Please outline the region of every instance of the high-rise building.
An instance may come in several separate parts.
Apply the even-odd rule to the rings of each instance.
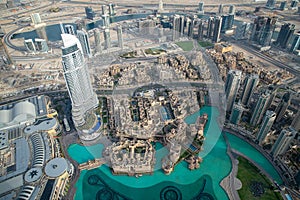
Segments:
[[[35,13],[31,14],[31,16],[32,24],[35,25],[42,23],[41,17],[40,17],[39,13]]]
[[[102,15],[104,15],[108,14],[107,6],[106,5],[102,5],[101,8],[102,11]]]
[[[204,14],[204,2],[199,2],[199,9],[198,13],[200,14]]]
[[[294,128],[290,127],[283,129],[279,135],[279,136],[273,146],[271,150],[271,153],[275,159],[278,155],[281,155],[285,153],[289,148],[289,147],[297,132]]]
[[[288,45],[290,40],[291,39],[293,35],[295,30],[295,26],[294,24],[286,23],[282,25],[276,41],[275,43],[281,47],[282,48],[287,48]]]
[[[300,111],[298,111],[295,116],[293,121],[292,122],[291,126],[297,131],[300,131]]]
[[[229,14],[234,15],[235,13],[235,6],[234,5],[230,5],[229,8]]]
[[[268,108],[269,100],[270,102],[271,96],[270,91],[264,91],[259,97],[259,98],[256,103],[255,107],[252,113],[253,113],[250,120],[250,124],[253,126],[255,126],[260,123],[265,112]]]
[[[172,26],[173,28],[172,37],[174,41],[178,39],[180,34],[180,16],[178,15],[174,15],[173,20]]]
[[[180,31],[179,29],[180,33],[180,36],[184,36],[185,24],[185,17],[186,16],[182,15],[180,17]]]
[[[216,16],[215,19],[213,36],[212,41],[217,43],[218,42],[220,41],[221,25],[222,25],[222,17],[218,16]]]
[[[297,8],[299,1],[297,0],[293,0],[292,2],[291,0],[291,5],[290,6],[293,11],[293,9],[297,9]]]
[[[24,40],[24,44],[27,50],[31,52],[36,52],[36,49],[34,43],[32,39],[26,39],[28,40]]]
[[[215,18],[211,16],[210,16],[207,23],[207,29],[206,36],[207,38],[211,38],[213,36],[215,23],[213,22],[215,22]]]
[[[226,80],[225,87],[225,92],[227,100],[227,111],[231,111],[236,98],[240,82],[241,78],[242,72],[238,70],[230,70],[228,73]]]
[[[198,40],[203,40],[204,32],[204,21],[200,19],[197,20],[198,31],[197,36]]]
[[[105,14],[106,15],[102,15],[103,25],[104,26],[107,28],[109,28],[110,24],[110,19],[109,15]]]
[[[290,104],[290,93],[288,92],[284,94],[281,100],[281,101],[277,107],[275,111],[277,116],[276,121],[277,122],[279,122],[281,120],[285,113],[287,109]]]
[[[300,50],[300,33],[297,33],[297,34],[294,40],[291,45],[290,51],[293,52],[297,52],[295,51]]]
[[[91,7],[85,7],[85,11],[87,19],[89,19],[93,20],[95,16],[95,13]]]
[[[164,12],[163,4],[163,0],[159,0],[158,11],[160,13]]]
[[[37,38],[35,39],[36,49],[36,50],[42,52],[48,52],[49,50],[46,40]]]
[[[222,21],[221,30],[222,32],[226,32],[227,30],[231,30],[234,22],[234,15],[232,14],[228,15],[222,15]]]
[[[218,14],[221,14],[219,15],[223,14],[223,4],[220,4],[218,8]]]
[[[268,0],[266,4],[266,7],[273,9],[275,7],[276,1],[277,0]]]
[[[237,40],[244,39],[249,39],[249,38],[251,31],[251,24],[246,22],[243,22],[243,23],[237,26],[235,32],[234,38]]]
[[[77,30],[77,36],[81,44],[84,55],[88,57],[91,57],[91,49],[90,47],[88,33],[83,29],[81,30]]]
[[[244,88],[241,97],[241,103],[246,106],[248,105],[251,99],[251,97],[257,85],[258,85],[259,79],[258,75],[254,74],[250,75],[247,75],[247,76],[244,81]]]
[[[85,124],[85,119],[87,112],[94,108],[96,108],[98,104],[98,100],[96,95],[93,91],[87,65],[83,55],[82,47],[78,39],[74,35],[68,34],[62,34],[63,47],[62,48],[62,61],[64,76],[71,101],[72,105],[72,115],[73,121],[76,127],[79,127]]]
[[[115,7],[114,9],[115,5],[111,3],[107,6],[109,7],[109,14],[110,16],[114,16],[115,14]]]
[[[282,10],[282,11],[287,9],[287,1],[284,1],[280,3],[280,10]]]
[[[73,25],[66,25],[64,26],[67,34],[75,35],[75,31]]]
[[[117,28],[117,33],[118,41],[118,45],[122,50],[123,48],[123,40],[122,27],[120,24]]]
[[[230,123],[235,124],[237,125],[240,122],[242,114],[243,114],[244,108],[240,103],[234,103],[232,111],[230,117]]]
[[[257,139],[260,146],[261,145],[263,141],[264,141],[272,126],[274,122],[276,117],[276,113],[270,110],[267,110],[265,115],[261,124],[261,126],[257,135]]]
[[[94,32],[95,48],[95,52],[98,53],[102,53],[101,38],[100,31],[97,27],[96,29],[95,27]]]
[[[44,39],[47,41],[48,41],[48,38],[47,33],[45,27],[46,26],[42,26],[38,28],[37,27],[36,32],[39,38]]]
[[[186,24],[187,34],[185,34],[189,37],[193,37],[193,30],[194,26],[193,25],[193,21],[189,18],[186,19]]]
[[[107,49],[111,48],[111,43],[110,32],[109,28],[105,28],[104,31],[104,35],[105,45],[105,49]]]

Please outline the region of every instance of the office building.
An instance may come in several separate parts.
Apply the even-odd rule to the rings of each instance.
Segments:
[[[123,39],[122,26],[119,25],[117,28],[117,33],[118,41],[118,45],[122,50],[124,46],[123,45]]]
[[[184,36],[185,26],[185,17],[186,16],[182,15],[180,17],[180,29],[179,30],[181,38],[182,37]]]
[[[277,116],[276,121],[277,122],[279,122],[281,120],[285,113],[287,109],[290,104],[291,99],[290,98],[290,93],[288,92],[284,94],[281,100],[281,101],[277,107],[275,111]]]
[[[102,5],[101,8],[102,11],[102,15],[104,15],[108,14],[107,6],[106,5]]]
[[[91,7],[85,7],[86,18],[89,19],[93,20],[95,16],[95,13]]]
[[[223,14],[223,4],[220,4],[218,8],[218,14],[221,14],[219,15]]]
[[[64,76],[71,101],[72,105],[72,115],[73,121],[76,127],[79,127],[85,124],[85,116],[90,109],[96,108],[98,104],[98,100],[96,95],[93,91],[87,65],[83,55],[83,49],[79,40],[75,36],[68,34],[62,34],[63,47],[62,48],[62,61]]]
[[[289,147],[297,132],[294,128],[290,127],[287,128],[283,129],[279,135],[279,136],[273,146],[272,145],[271,153],[275,159],[278,155],[280,155],[285,154]]]
[[[284,1],[280,3],[280,10],[283,10],[281,11],[286,10],[287,10],[287,1]]]
[[[172,30],[173,29],[172,33],[172,37],[174,41],[178,39],[180,34],[180,16],[178,15],[174,15],[173,19],[172,28],[173,26]]]
[[[230,70],[228,73],[226,80],[225,87],[225,92],[227,100],[227,111],[231,111],[236,98],[240,82],[241,78],[242,72],[238,70]]]
[[[294,24],[286,23],[282,25],[276,41],[275,44],[279,46],[284,49],[287,48],[288,45],[293,35],[295,30],[295,26]]]
[[[207,26],[206,37],[210,39],[213,35],[214,31],[214,27],[215,23],[214,24],[215,18],[211,16],[212,17],[209,17],[207,24]]]
[[[260,123],[265,112],[268,108],[269,102],[271,98],[271,96],[270,91],[264,91],[259,97],[257,101],[250,120],[250,124],[253,126],[255,126]]]
[[[110,24],[110,19],[109,15],[105,14],[106,15],[102,15],[103,25],[104,26],[107,28],[109,28]]]
[[[97,28],[95,28],[94,31],[95,49],[95,53],[102,53],[102,49],[101,40],[100,30]]]
[[[297,0],[293,0],[292,2],[291,0],[291,5],[290,6],[292,10],[297,9],[297,8],[299,1]]]
[[[220,41],[220,37],[222,22],[222,17],[218,16],[216,18],[215,16],[214,28],[212,42],[218,43]]]
[[[243,91],[241,97],[241,103],[246,106],[248,105],[251,99],[251,97],[259,82],[259,78],[258,75],[254,74],[250,74],[252,75],[247,75],[247,76],[244,81],[244,86]]]
[[[244,107],[239,103],[234,103],[232,111],[230,117],[230,123],[235,124],[235,125],[239,124],[239,123],[241,119],[242,113],[243,115]]]
[[[235,6],[234,5],[230,5],[229,8],[229,13],[230,15],[234,15],[235,13]]]
[[[24,40],[24,44],[26,48],[29,52],[36,52],[36,49],[34,43],[32,39],[26,39],[28,40]]]
[[[267,110],[265,115],[261,124],[261,126],[258,133],[256,138],[260,146],[262,143],[265,139],[271,128],[274,122],[276,117],[276,113],[270,110]]]
[[[235,32],[234,37],[236,40],[249,39],[249,38],[251,31],[251,24],[246,22],[242,22],[244,23],[239,24],[236,28]]]
[[[109,14],[110,16],[114,16],[115,14],[115,7],[114,9],[115,5],[111,3],[107,6],[109,7]]]
[[[186,30],[187,30],[186,34],[187,36],[192,38],[193,36],[193,28],[194,30],[193,20],[189,19],[191,18],[186,18]]]
[[[164,12],[163,4],[163,0],[159,0],[158,11],[160,13]]]
[[[110,32],[109,28],[105,28],[104,31],[104,35],[105,45],[105,49],[107,49],[111,48],[111,43]]]
[[[81,30],[77,30],[77,36],[81,44],[82,49],[85,56],[90,57],[91,57],[91,49],[90,47],[88,33],[83,29]]]
[[[222,19],[221,32],[226,32],[227,30],[231,30],[234,22],[234,15],[232,14],[228,15],[222,15]]]
[[[268,0],[266,4],[266,7],[271,8],[271,9],[275,8],[276,0]]]
[[[31,15],[31,20],[33,25],[37,25],[42,23],[41,17],[40,17],[39,13],[34,13],[32,14]]]
[[[300,131],[300,111],[298,111],[295,115],[293,120],[291,126],[292,127],[297,131]]]
[[[294,40],[291,45],[290,51],[295,53],[296,52],[298,51],[299,53],[300,49],[300,33],[297,33],[296,38],[295,36]]]
[[[65,28],[65,33],[73,35],[75,35],[75,31],[73,25],[66,25],[64,26]]]
[[[45,52],[45,53],[49,51],[49,50],[46,40],[37,38],[36,40],[35,38],[36,50],[41,52]]]
[[[205,28],[204,24],[205,24],[203,20],[199,19],[197,21],[197,25],[196,25],[198,28],[197,39],[199,40],[203,40],[204,34],[204,28]]]
[[[204,14],[204,2],[199,2],[199,9],[198,13],[200,14]]]

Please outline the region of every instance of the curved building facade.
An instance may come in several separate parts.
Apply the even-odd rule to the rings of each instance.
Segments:
[[[75,126],[81,126],[85,124],[85,117],[86,112],[93,108],[97,107],[98,103],[98,100],[96,95],[93,91],[87,67],[83,54],[81,45],[78,39],[74,35],[66,34],[62,34],[62,38],[64,46],[62,48],[62,63],[64,72],[64,76],[69,94],[72,104],[72,115]]]

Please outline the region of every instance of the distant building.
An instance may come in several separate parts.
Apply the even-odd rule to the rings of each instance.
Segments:
[[[273,146],[271,150],[271,153],[275,159],[278,155],[281,155],[285,153],[289,148],[289,147],[297,132],[294,128],[290,127],[283,129],[280,134]]]
[[[101,8],[102,11],[102,15],[104,15],[108,14],[107,6],[106,5],[102,5]]]
[[[293,0],[292,2],[291,0],[291,5],[290,6],[292,10],[298,9],[297,8],[299,1],[297,0]]]
[[[222,32],[226,32],[227,30],[231,30],[233,26],[234,20],[234,15],[232,14],[228,14],[230,15],[222,15],[222,21],[221,30]]]
[[[244,81],[243,91],[241,97],[241,103],[246,106],[248,105],[251,99],[251,97],[254,91],[258,84],[259,80],[259,79],[258,75],[254,74],[252,75],[247,75],[247,76]]]
[[[290,51],[294,53],[296,53],[298,51],[297,55],[300,51],[300,33],[297,33],[297,34],[294,40],[291,45]]]
[[[173,26],[172,30],[173,28],[172,36],[174,41],[178,39],[180,35],[180,16],[178,15],[174,15],[173,19],[172,28]]]
[[[197,38],[199,40],[203,40],[204,34],[205,24],[203,20],[199,19],[198,18],[196,26],[198,27]]]
[[[287,10],[287,1],[284,1],[280,3],[280,10],[283,10],[281,11],[286,10]]]
[[[204,14],[204,2],[199,2],[199,9],[198,13],[200,14]]]
[[[111,43],[110,32],[109,28],[105,28],[104,31],[104,35],[105,45],[105,49],[107,49],[111,48]]]
[[[36,40],[35,38],[36,49],[37,51],[44,52],[48,52],[49,50],[46,40],[37,38]]]
[[[218,14],[221,14],[219,15],[223,14],[223,4],[220,4],[218,8]]]
[[[88,57],[91,57],[91,50],[89,40],[88,33],[83,29],[81,30],[77,30],[77,36],[81,44],[84,55]]]
[[[93,20],[95,16],[95,13],[91,7],[85,7],[85,11],[87,19],[89,19]]]
[[[220,40],[221,27],[222,23],[222,17],[218,16],[216,18],[215,16],[214,28],[213,32],[213,36],[212,41],[215,42],[219,42]]]
[[[63,66],[64,76],[69,94],[72,104],[72,115],[73,121],[76,127],[79,127],[85,124],[85,116],[88,111],[98,106],[98,100],[96,95],[93,91],[89,74],[86,62],[83,56],[83,51],[81,45],[79,41],[75,36],[68,34],[62,34],[62,40],[64,45],[62,48],[62,62]]]
[[[295,116],[293,121],[292,122],[291,127],[293,127],[296,131],[300,131],[300,111],[298,111]]]
[[[159,0],[158,11],[160,13],[164,12],[163,4],[163,0]]]
[[[276,41],[275,44],[279,45],[280,47],[286,49],[289,43],[289,42],[291,39],[293,35],[295,30],[295,26],[294,24],[286,23],[282,25]]]
[[[118,45],[122,50],[124,46],[123,45],[123,39],[122,26],[119,25],[117,28],[117,33],[118,41]]]
[[[265,112],[268,108],[269,102],[271,98],[271,95],[269,91],[264,91],[259,97],[257,101],[250,120],[250,124],[253,126],[255,126],[260,123]]]
[[[227,111],[231,111],[236,98],[240,82],[241,78],[242,72],[238,70],[230,70],[228,73],[226,80],[225,87],[225,92],[227,100]]]
[[[268,0],[266,4],[266,7],[271,8],[271,9],[275,8],[276,0]]]
[[[239,103],[234,103],[232,111],[230,117],[230,123],[235,124],[235,125],[239,124],[239,123],[241,119],[242,113],[243,115],[244,107]]]
[[[66,25],[64,26],[67,34],[75,35],[75,31],[73,25]]]
[[[272,126],[274,122],[276,117],[276,113],[272,111],[268,110],[267,110],[265,115],[261,124],[261,126],[257,135],[257,139],[260,146],[261,145],[263,141],[264,141]]]
[[[290,93],[288,92],[284,94],[281,100],[281,101],[277,107],[275,111],[277,116],[276,118],[276,122],[279,122],[281,120],[285,113],[287,109],[290,104],[291,99],[290,98]]]
[[[101,40],[100,30],[97,28],[95,28],[94,31],[95,48],[95,52],[98,53],[102,53],[102,49]]]
[[[234,5],[230,5],[229,8],[229,13],[230,15],[234,15],[235,13],[235,6]]]
[[[105,14],[106,15],[102,15],[103,25],[107,28],[109,28],[110,24],[110,19],[109,15]]]
[[[214,24],[215,21],[215,18],[211,16],[210,16],[207,23],[206,37],[210,39],[212,38],[214,31],[215,22]]]
[[[32,39],[26,39],[28,40],[24,40],[24,44],[27,50],[31,52],[36,52],[36,49],[34,43]]]
[[[111,3],[107,6],[109,7],[109,14],[110,16],[114,16],[115,14],[115,7],[114,9],[115,5]]]
[[[31,14],[31,16],[32,24],[35,25],[42,23],[41,17],[40,17],[39,13],[35,13]]]
[[[243,22],[243,23],[237,26],[235,32],[234,37],[236,40],[245,39],[249,39],[250,34],[251,30],[251,24],[246,22]]]

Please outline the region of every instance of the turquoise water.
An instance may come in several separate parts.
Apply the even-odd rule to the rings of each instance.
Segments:
[[[187,162],[182,162],[178,164],[170,175],[165,175],[160,168],[161,164],[161,160],[169,151],[159,143],[156,143],[156,159],[155,170],[152,175],[144,175],[138,178],[124,175],[113,175],[109,167],[105,165],[93,170],[87,171],[85,170],[81,172],[80,177],[76,185],[77,189],[75,197],[76,200],[105,199],[113,198],[114,199],[141,199],[145,200],[150,199],[166,199],[169,195],[177,199],[218,199],[225,200],[229,198],[226,193],[219,185],[222,179],[228,175],[231,170],[231,162],[226,152],[226,145],[216,120],[219,114],[216,108],[205,106],[199,111],[187,117],[185,121],[190,124],[195,123],[198,116],[207,113],[209,117],[204,133],[206,138],[204,142],[204,150],[198,154],[204,159],[199,169],[191,171],[187,168]],[[279,175],[268,160],[254,148],[246,142],[236,136],[226,133],[232,148],[254,160],[274,178],[278,183],[282,183]],[[103,145],[99,144],[92,146],[86,147],[74,144],[69,147],[68,152],[73,159],[80,163],[85,162],[90,159],[101,157],[101,153],[103,149]]]
[[[226,133],[226,134],[231,146],[231,148],[245,155],[254,161],[270,175],[278,184],[282,184],[283,181],[282,180],[280,177],[280,176],[268,159],[264,157],[261,153],[252,146],[245,141],[234,135],[229,133]]]

